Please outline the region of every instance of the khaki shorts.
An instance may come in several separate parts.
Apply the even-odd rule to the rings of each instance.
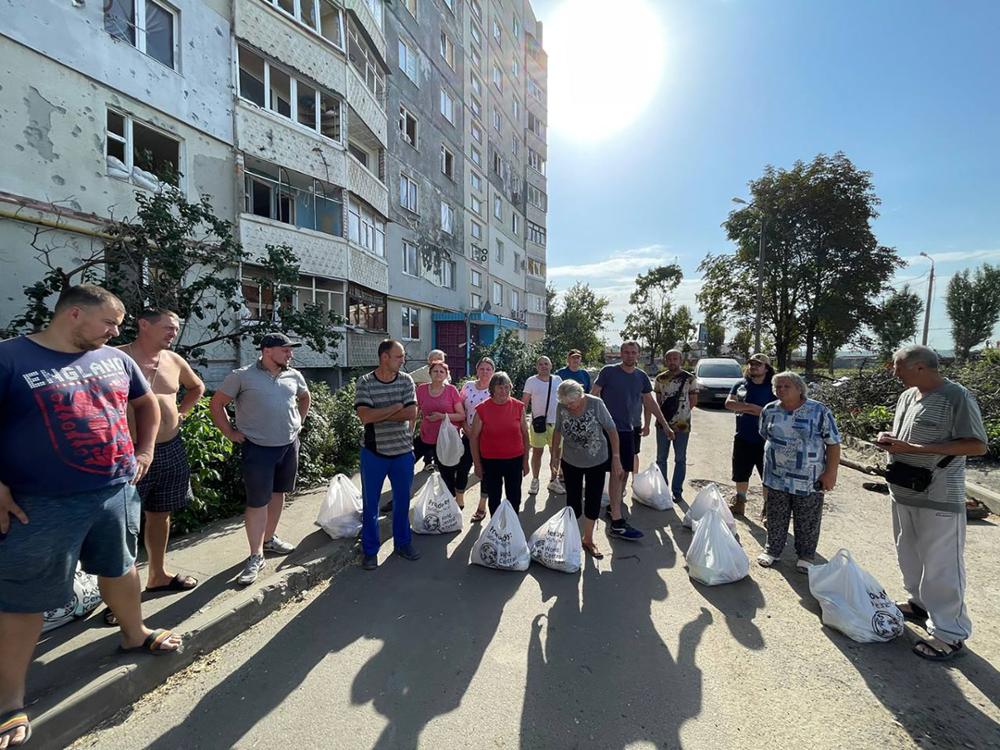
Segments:
[[[536,433],[529,423],[528,432],[529,430],[529,443],[532,448],[543,448],[551,445],[552,438],[554,431],[554,424],[548,424],[545,433]]]

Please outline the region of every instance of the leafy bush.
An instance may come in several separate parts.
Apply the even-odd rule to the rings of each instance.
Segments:
[[[362,426],[354,409],[355,384],[351,382],[333,393],[325,383],[310,383],[312,404],[300,437],[299,483],[304,487],[322,483],[337,473],[353,474],[359,467]]]
[[[524,384],[528,377],[536,373],[535,362],[540,353],[537,345],[524,343],[520,338],[518,332],[510,329],[504,329],[490,345],[478,345],[473,359],[477,362],[484,357],[490,357],[495,363],[496,371],[505,371],[512,381],[514,394],[519,394],[523,389]]]

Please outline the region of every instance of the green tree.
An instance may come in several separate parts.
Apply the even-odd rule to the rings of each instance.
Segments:
[[[707,355],[713,357],[720,355],[721,349],[725,342],[725,327],[718,317],[714,316],[706,316],[704,323],[707,334],[706,347]]]
[[[520,337],[517,331],[510,329],[503,329],[491,344],[477,346],[474,359],[477,361],[483,357],[490,357],[495,363],[497,371],[506,371],[514,386],[514,393],[519,394],[523,389],[524,384],[527,378],[536,372],[535,363],[539,353],[537,346],[525,343]]]
[[[546,324],[546,335],[539,349],[551,358],[557,368],[565,361],[566,353],[572,349],[580,349],[585,363],[594,364],[602,362],[606,342],[601,333],[604,325],[613,321],[613,317],[608,311],[611,302],[605,297],[596,294],[588,284],[577,282],[562,295],[561,301],[557,304],[555,290],[552,286],[547,287],[548,313]]]
[[[971,275],[968,268],[954,275],[949,283],[946,296],[946,310],[952,322],[952,333],[956,357],[960,360],[967,359],[972,349],[992,336],[993,329],[1000,320],[1000,268],[985,264]]]
[[[678,264],[669,264],[651,269],[646,273],[638,275],[635,282],[636,287],[629,297],[630,311],[626,317],[621,334],[623,339],[635,339],[650,357],[650,362],[671,348],[675,346],[678,338],[674,311],[672,307],[672,296],[684,276]]]
[[[729,343],[730,353],[742,357],[744,360],[749,358],[752,354],[751,350],[753,342],[753,334],[751,330],[747,328],[741,328],[736,333],[733,338]]]
[[[342,335],[336,329],[342,322],[337,315],[313,304],[294,305],[294,293],[299,281],[299,264],[289,246],[266,246],[264,258],[249,255],[234,236],[232,223],[215,216],[209,196],[190,202],[179,189],[167,186],[155,193],[136,192],[137,211],[134,219],[109,220],[101,230],[104,239],[65,267],[62,248],[47,244],[45,230],[38,230],[32,243],[44,277],[25,288],[26,308],[7,325],[6,336],[40,330],[51,319],[51,297],[78,283],[100,283],[118,295],[125,304],[127,313],[121,336],[134,336],[136,314],[146,307],[174,309],[184,321],[175,350],[187,358],[204,363],[207,346],[223,342],[237,343],[242,337],[257,337],[277,327],[298,335],[319,352],[335,345]],[[242,283],[235,271],[242,263],[245,276],[256,282],[262,308],[271,315],[249,316],[242,294]]]
[[[899,290],[894,291],[882,301],[876,314],[869,325],[874,335],[876,348],[881,359],[888,359],[904,341],[913,339],[916,335],[919,317],[923,309],[923,304],[919,296],[911,291],[909,285],[905,285]]]
[[[814,368],[816,347],[822,334],[823,321],[836,317],[847,342],[861,331],[863,325],[873,319],[875,307],[871,301],[884,291],[895,270],[904,265],[893,248],[880,246],[871,228],[879,204],[869,172],[858,170],[842,152],[831,156],[819,154],[810,163],[796,162],[790,170],[767,166],[763,176],[749,183],[753,204],[732,211],[723,225],[729,238],[737,244],[737,250],[729,254],[707,256],[699,268],[705,280],[698,300],[703,310],[724,314],[726,321],[744,328],[753,318],[756,296],[759,241],[763,231],[765,244],[762,326],[773,340],[779,369],[787,366],[794,347],[804,343],[807,371]]]

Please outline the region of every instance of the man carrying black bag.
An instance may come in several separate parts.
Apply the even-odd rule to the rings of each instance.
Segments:
[[[927,347],[914,345],[897,350],[893,358],[894,373],[907,388],[898,399],[892,431],[879,433],[876,444],[890,454],[887,475],[892,502],[894,534],[898,560],[910,601],[898,605],[906,618],[924,625],[931,638],[919,641],[912,650],[921,658],[944,662],[962,653],[964,642],[971,634],[971,622],[964,603],[966,581],[963,556],[966,528],[965,501],[965,457],[983,455],[987,450],[987,437],[977,401],[964,387],[943,377],[938,371],[939,363],[936,353]]]

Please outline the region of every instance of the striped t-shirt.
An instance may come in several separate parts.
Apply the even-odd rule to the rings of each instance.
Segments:
[[[360,377],[356,383],[355,408],[362,406],[378,409],[400,403],[405,407],[416,404],[414,380],[407,373],[399,372],[392,381],[384,382],[378,379],[374,370]],[[378,455],[391,457],[405,454],[413,450],[413,438],[410,423],[406,421],[384,421],[375,423],[369,423],[364,426],[363,446]]]
[[[979,407],[973,395],[961,385],[946,379],[940,387],[921,396],[920,391],[914,387],[903,392],[898,399],[892,432],[897,439],[920,445],[929,445],[967,438],[974,438],[985,443],[987,438]],[[933,480],[926,491],[920,492],[889,484],[890,493],[894,501],[904,505],[923,507],[955,512],[964,512],[966,456],[956,456],[945,468],[934,468],[945,456],[938,454],[913,454],[901,453],[890,455],[889,461],[899,461],[933,470]]]

